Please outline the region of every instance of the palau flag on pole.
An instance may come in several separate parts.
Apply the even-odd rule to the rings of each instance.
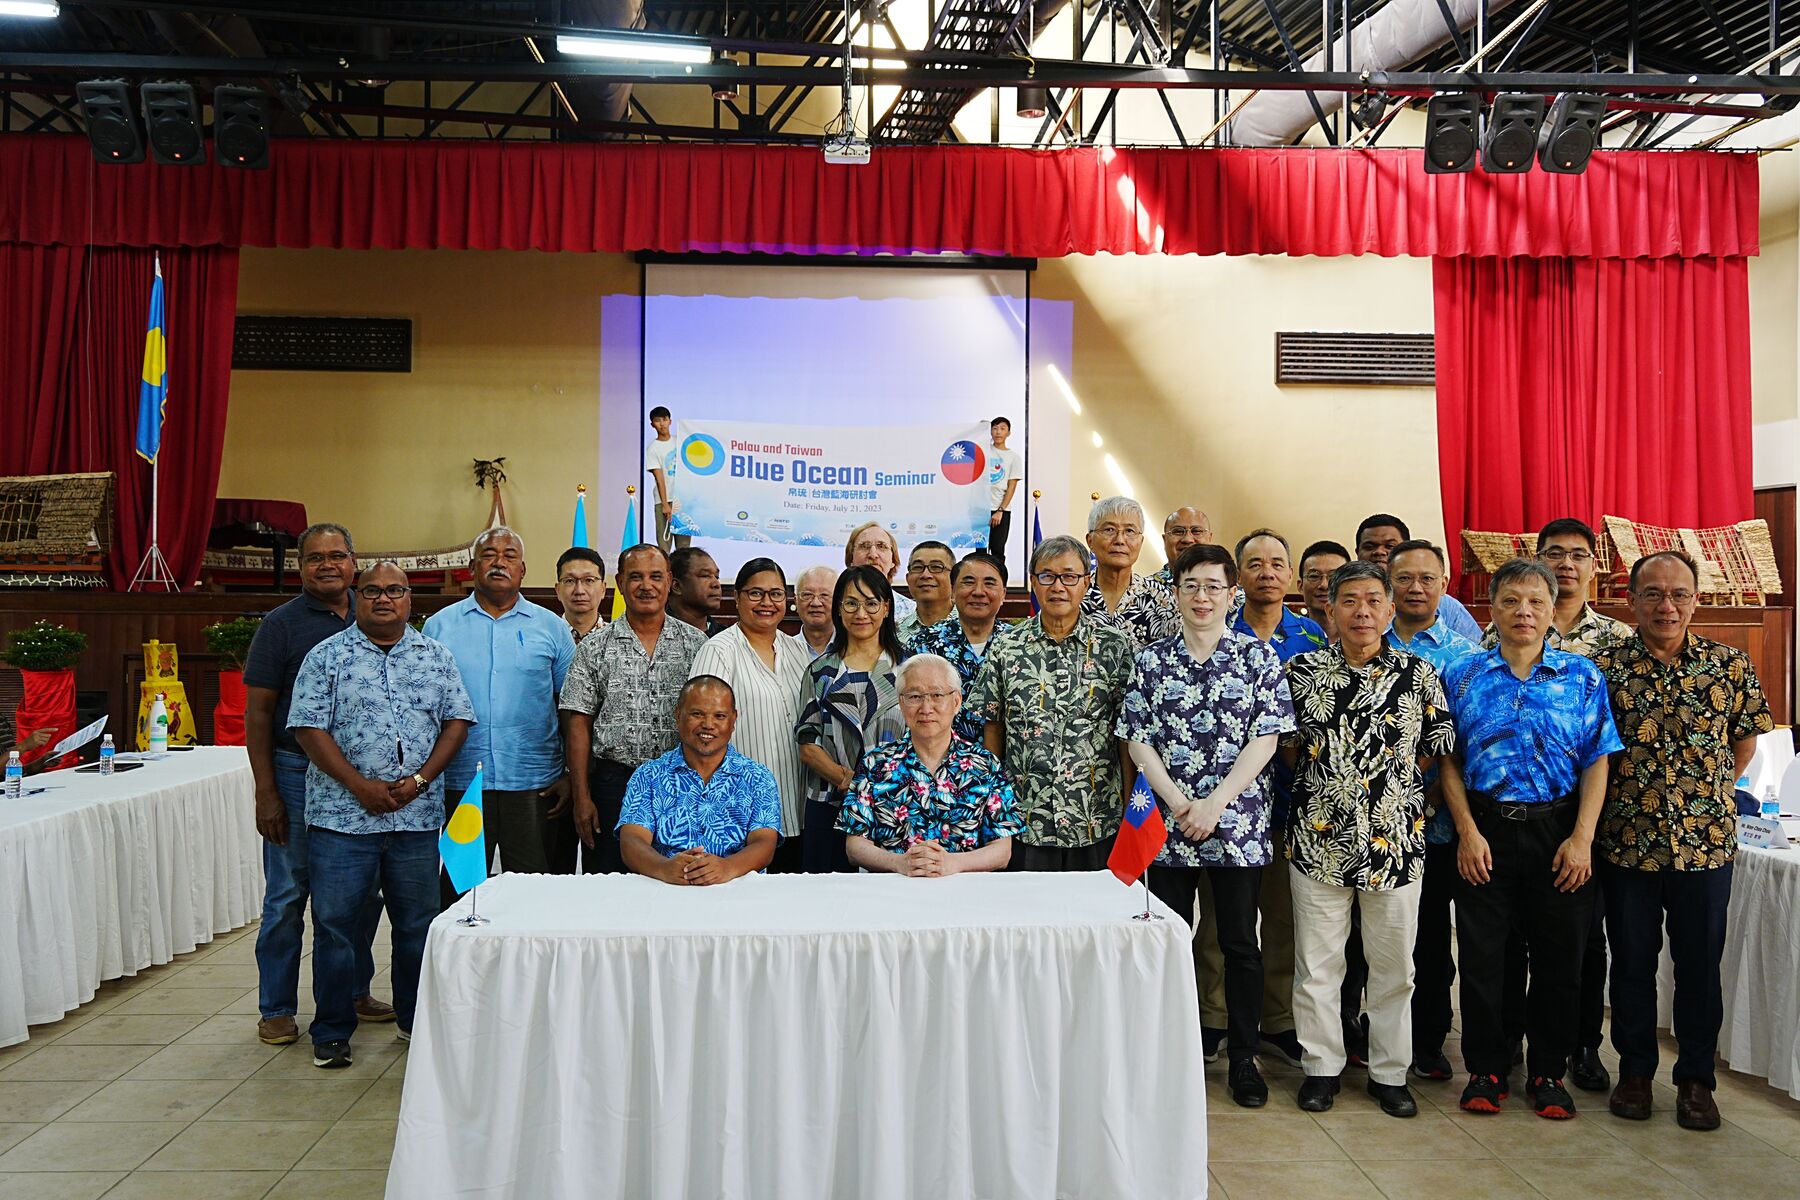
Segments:
[[[638,520],[635,498],[631,493],[635,490],[628,487],[628,500],[621,542],[621,554],[638,544],[637,532]],[[613,599],[610,615],[610,620],[616,620],[624,615],[626,606],[623,592],[615,576]]]
[[[1034,500],[1033,511],[1032,551],[1034,553],[1043,540],[1041,524],[1036,505]],[[1030,579],[1026,583],[1031,597],[1031,611],[1034,616],[1038,614],[1040,607],[1034,591],[1030,591]]]
[[[483,768],[479,763],[475,776],[439,838],[440,856],[452,884],[458,894],[465,893],[488,878],[489,866],[485,840],[482,802],[483,790]]]
[[[586,548],[590,547],[590,542],[585,504],[585,485],[578,485],[573,522],[573,530],[570,545],[574,547]]]
[[[167,387],[164,303],[164,283],[158,254],[148,314],[146,342],[141,377],[136,438],[136,453],[154,465],[159,454]]]

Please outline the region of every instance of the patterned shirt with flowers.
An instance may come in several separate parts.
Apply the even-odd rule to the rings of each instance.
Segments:
[[[965,701],[954,722],[955,735],[980,744],[985,720],[968,702],[972,684],[984,661],[986,652],[1008,627],[1004,622],[997,622],[981,651],[975,650],[969,642],[959,617],[954,614],[944,621],[923,629],[905,645],[910,654],[935,654],[947,659],[958,672]]]
[[[1600,614],[1590,605],[1584,605],[1582,615],[1566,634],[1552,624],[1546,635],[1546,644],[1551,648],[1593,659],[1599,652],[1632,636],[1634,629],[1623,622]],[[1480,642],[1481,649],[1493,649],[1499,646],[1498,630],[1490,623]]]
[[[836,827],[846,834],[866,837],[883,850],[900,854],[919,842],[934,841],[950,852],[973,851],[999,838],[1013,836],[1024,829],[1011,785],[1005,778],[998,758],[981,746],[954,736],[943,760],[934,771],[924,766],[909,734],[866,752],[841,806]]]
[[[1140,576],[1134,572],[1116,610],[1108,613],[1103,594],[1097,585],[1091,587],[1082,599],[1081,607],[1084,614],[1112,624],[1129,635],[1137,650],[1180,631],[1180,619],[1173,589],[1162,585],[1152,577]]]

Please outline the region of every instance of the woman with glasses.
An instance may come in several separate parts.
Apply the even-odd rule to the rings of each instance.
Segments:
[[[878,569],[891,584],[900,563],[897,541],[892,533],[879,522],[871,521],[856,527],[848,537],[845,552],[845,566],[870,565]],[[893,599],[896,622],[904,622],[915,614],[916,603],[904,594],[895,593]]]
[[[709,674],[725,680],[734,690],[738,716],[732,743],[740,752],[773,772],[782,797],[781,843],[769,870],[794,873],[801,869],[800,840],[804,772],[793,733],[799,710],[799,699],[810,655],[803,643],[778,628],[788,609],[785,575],[774,559],[758,557],[745,562],[736,576],[734,591],[738,620],[706,642],[693,659],[688,678]]]
[[[851,784],[864,750],[899,736],[905,730],[896,698],[895,669],[907,655],[897,635],[890,584],[875,566],[848,567],[838,578],[833,597],[834,636],[825,653],[811,663],[800,694],[801,712],[792,732],[807,772],[803,843],[804,869],[809,873],[845,872],[852,869],[845,850],[845,835],[837,829],[838,808]]]

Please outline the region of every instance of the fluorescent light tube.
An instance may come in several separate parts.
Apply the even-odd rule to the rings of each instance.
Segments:
[[[693,39],[662,37],[625,32],[615,34],[557,35],[556,47],[560,55],[575,57],[664,62],[678,64],[707,65],[713,62],[713,53],[709,42]]]

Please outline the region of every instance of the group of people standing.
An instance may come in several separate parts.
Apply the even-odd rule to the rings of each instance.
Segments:
[[[1225,548],[1198,507],[1179,508],[1162,523],[1167,565],[1149,576],[1135,572],[1147,533],[1140,505],[1116,496],[1092,507],[1086,538],[1050,537],[1030,554],[1031,619],[1002,623],[1005,558],[928,541],[911,548],[899,594],[900,547],[879,523],[850,533],[843,571],[813,568],[790,583],[773,559],[746,561],[734,578],[735,622],[719,628],[719,568],[700,548],[635,545],[615,565],[624,616],[599,620],[606,566],[591,550],[569,549],[556,564],[561,617],[520,596],[525,546],[510,529],[487,530],[472,548],[474,592],[412,631],[406,578],[389,563],[356,571],[348,532],[316,525],[299,546],[304,593],[265,620],[247,669],[250,743],[271,888],[258,944],[265,1040],[293,1040],[299,923],[309,889],[316,913],[314,1061],[345,1066],[356,1020],[411,1019],[424,931],[443,904],[433,843],[447,806],[482,763],[488,845],[508,871],[630,871],[681,886],[719,883],[753,871],[890,871],[923,878],[971,870],[1102,869],[1139,775],[1162,806],[1170,838],[1149,873],[1150,889],[1193,924],[1207,1055],[1227,1054],[1232,1098],[1248,1108],[1268,1102],[1259,1053],[1302,1066],[1301,1108],[1328,1110],[1351,1063],[1389,1115],[1417,1113],[1406,1078],[1449,1079],[1450,992],[1460,973],[1465,1110],[1499,1112],[1521,1053],[1528,1105],[1549,1119],[1576,1115],[1566,1083],[1605,1091],[1618,1117],[1648,1120],[1657,1066],[1655,973],[1665,922],[1676,965],[1677,1121],[1715,1129],[1713,1057],[1722,1017],[1719,975],[1735,841],[1734,783],[1771,718],[1746,655],[1691,633],[1699,570],[1679,551],[1640,558],[1628,583],[1635,628],[1596,614],[1586,600],[1597,565],[1594,532],[1576,519],[1546,525],[1535,554],[1494,573],[1486,631],[1447,593],[1445,554],[1387,513],[1365,519],[1351,544],[1316,542],[1295,558],[1281,533],[1257,528]],[[369,945],[383,903],[394,927],[394,1009],[368,997]],[[1598,1058],[1609,945],[1617,1086]],[[1283,603],[1297,580],[1303,612]]]

